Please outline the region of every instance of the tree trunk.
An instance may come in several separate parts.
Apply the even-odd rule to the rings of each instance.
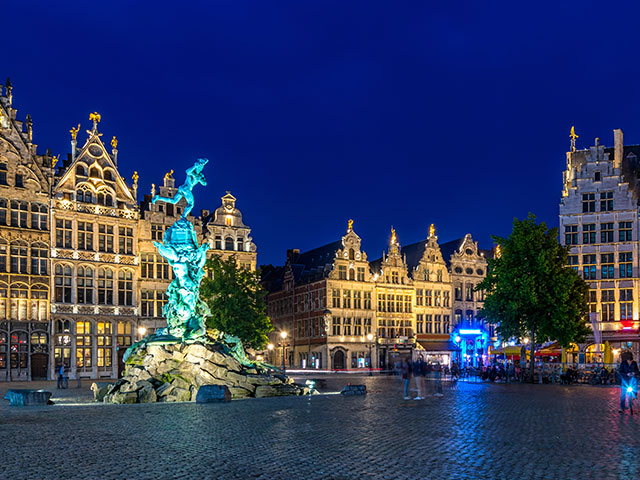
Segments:
[[[530,335],[531,353],[530,357],[529,374],[531,383],[535,383],[534,373],[535,365],[535,334],[534,330],[531,330]]]

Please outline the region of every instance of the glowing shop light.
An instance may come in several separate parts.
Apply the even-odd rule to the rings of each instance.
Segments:
[[[481,331],[478,329],[460,329],[459,332],[460,334],[465,335],[477,335],[481,334]]]
[[[630,386],[627,387],[627,392],[630,393],[634,392],[633,391],[633,388]]]

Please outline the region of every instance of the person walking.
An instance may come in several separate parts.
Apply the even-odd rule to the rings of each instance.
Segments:
[[[57,387],[57,389],[60,389],[64,388],[64,364],[61,364],[58,370]]]
[[[402,368],[401,370],[402,374],[402,378],[404,382],[404,398],[406,401],[410,399],[408,392],[409,384],[411,378],[412,372],[412,366],[409,358],[405,358],[405,360],[402,364]]]
[[[424,388],[424,377],[426,369],[426,365],[421,354],[413,364],[412,367],[416,385],[417,389],[417,395],[413,400],[423,400],[424,398],[423,394]]]
[[[435,379],[435,387],[436,391],[433,395],[437,397],[442,397],[443,395],[443,391],[441,378],[442,368],[440,364],[441,363],[436,363],[433,368]]]
[[[633,362],[633,356],[629,351],[622,354],[622,360],[618,372],[621,379],[621,387],[620,406],[619,413],[623,413],[626,408],[626,399],[629,394],[635,395],[636,385],[635,376],[638,372],[638,368],[636,362]],[[627,389],[631,387],[635,391],[629,392]]]

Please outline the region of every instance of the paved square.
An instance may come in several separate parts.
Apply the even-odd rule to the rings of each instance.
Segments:
[[[175,404],[111,405],[74,403],[87,400],[86,390],[80,394],[68,389],[53,407],[9,407],[3,399],[0,409],[0,430],[3,440],[0,450],[0,478],[22,479],[101,478],[151,479],[164,478],[248,479],[574,479],[640,479],[640,418],[617,414],[618,389],[586,386],[476,384],[471,383],[445,384],[444,398],[429,396],[423,401],[403,401],[400,382],[392,377],[366,377],[342,376],[329,379],[329,389],[337,389],[348,381],[367,384],[370,393],[363,397],[344,397],[337,395],[235,401],[227,404]],[[0,385],[2,395],[8,386]]]

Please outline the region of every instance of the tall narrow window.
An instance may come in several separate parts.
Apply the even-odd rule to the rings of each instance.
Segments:
[[[15,187],[20,188],[24,188],[24,178],[22,174],[16,174],[15,177]]]
[[[27,268],[28,258],[28,247],[26,243],[19,241],[11,244],[11,273],[16,273],[27,274],[28,272]]]
[[[610,222],[606,223],[600,223],[601,237],[601,243],[609,243],[614,241],[614,223]]]
[[[632,265],[633,257],[633,252],[619,252],[619,274],[620,278],[631,278],[633,275],[633,263]]]
[[[140,301],[141,307],[141,316],[146,317],[154,317],[154,290],[141,290],[141,297]]]
[[[35,229],[46,230],[47,228],[47,208],[44,204],[32,203],[31,206],[31,228]]]
[[[234,250],[234,242],[232,237],[227,237],[225,240],[225,250]]]
[[[619,241],[622,242],[632,241],[632,222],[619,222]]]
[[[0,225],[7,225],[7,219],[8,203],[6,199],[0,198]]]
[[[48,300],[49,288],[44,285],[36,285],[31,288],[31,319],[38,321],[46,321],[48,318]]]
[[[48,251],[47,245],[42,243],[36,243],[31,246],[31,274],[36,275],[47,275],[48,271],[47,267]]]
[[[117,338],[118,346],[130,346],[132,343],[132,327],[130,322],[119,321],[117,327]]]
[[[605,254],[601,254],[601,279],[611,279],[615,278],[614,273],[614,253],[607,253]]]
[[[133,304],[133,276],[131,271],[127,270],[120,270],[118,273],[118,295],[119,305],[124,305],[129,306]]]
[[[596,279],[596,254],[588,254],[583,256],[583,278],[586,280],[592,280]]]
[[[163,313],[164,306],[168,303],[168,298],[165,291],[163,290],[157,290],[156,293],[156,306],[155,310],[156,314],[157,317],[161,317]]]
[[[578,226],[576,225],[566,225],[565,228],[565,244],[568,245],[574,245],[578,244]]]
[[[93,241],[93,223],[81,221],[78,221],[77,235],[78,241],[78,249],[92,251],[94,250]]]
[[[596,225],[594,224],[587,224],[582,226],[583,234],[583,243],[586,244],[596,243]]]
[[[100,268],[98,276],[98,303],[101,305],[113,305],[113,270],[106,268]]]
[[[92,350],[91,324],[87,321],[78,321],[76,324],[76,366],[79,370],[86,371],[92,367]]]
[[[118,241],[120,254],[133,254],[133,229],[129,227],[119,227],[119,237]]]
[[[80,266],[77,270],[77,303],[84,304],[94,304],[94,273],[93,268]]]
[[[55,301],[59,303],[71,303],[72,281],[72,270],[70,266],[57,264],[55,268]]]
[[[620,289],[620,320],[633,320],[633,289]]]
[[[605,211],[613,211],[613,192],[601,192],[600,195],[600,211],[604,212]]]
[[[154,278],[154,254],[150,253],[144,253],[140,255],[141,267],[141,278],[150,278],[148,279]]]
[[[97,324],[97,366],[101,369],[109,369],[112,365],[112,323],[108,321],[99,321]]]
[[[28,228],[27,217],[28,219],[28,203],[23,201],[11,200],[11,226],[23,228]]]
[[[56,219],[56,246],[60,248],[72,248],[72,221],[63,219]]]
[[[1,163],[0,164],[0,185],[8,185],[7,180],[7,164],[3,162]]]
[[[612,290],[602,290],[601,293],[602,321],[614,321],[615,317],[615,297],[614,292],[616,291]]]
[[[161,224],[152,224],[151,227],[151,239],[153,240],[162,241],[163,239],[164,226]]]
[[[595,212],[595,193],[587,193],[582,195],[582,209],[583,213],[586,213]]]
[[[109,225],[99,224],[99,252],[114,253],[114,233],[113,226]]]

